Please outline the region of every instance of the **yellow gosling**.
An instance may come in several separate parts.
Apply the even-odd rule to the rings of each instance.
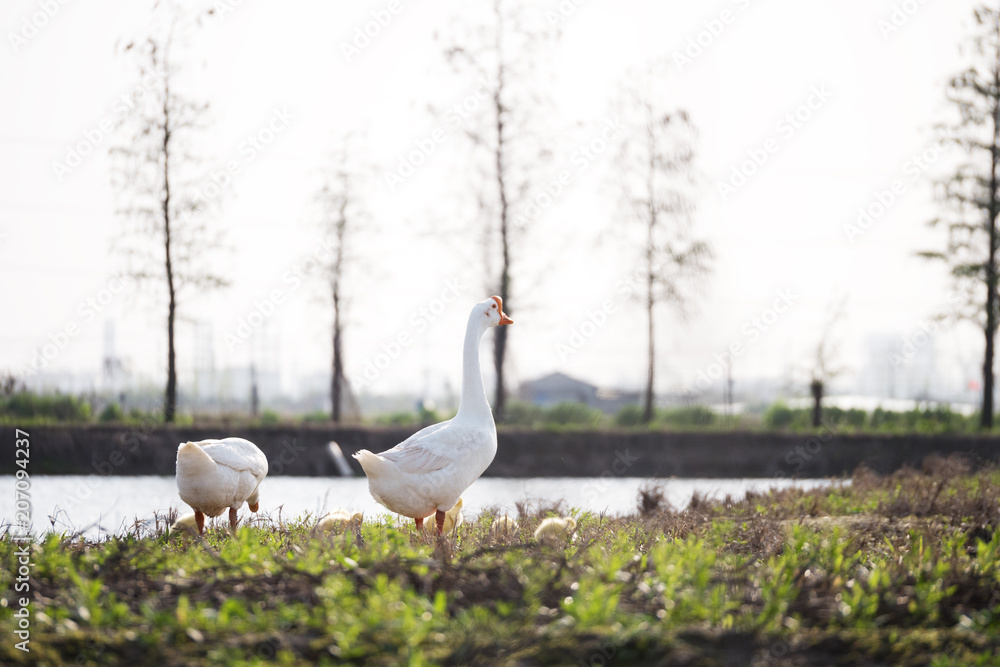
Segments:
[[[507,515],[503,515],[494,519],[494,520],[490,528],[491,534],[495,536],[500,535],[512,535],[518,528],[518,524],[514,519]]]
[[[170,528],[170,533],[179,531],[188,532],[192,534],[197,534],[200,532],[195,513],[190,513],[177,518]]]
[[[577,523],[572,517],[564,517],[562,518],[547,518],[543,520],[534,533],[534,539],[541,541],[553,541],[570,537],[575,530]]]
[[[317,525],[317,529],[322,531],[339,532],[349,528],[359,527],[363,520],[363,514],[359,512],[351,514],[346,510],[338,509],[329,513],[321,519]]]
[[[461,510],[464,504],[464,500],[460,497],[456,504],[449,510],[445,513],[444,522],[442,530],[442,534],[451,534],[456,528],[464,523],[464,516]],[[429,521],[424,524],[424,530],[436,530],[436,525],[434,521]]]

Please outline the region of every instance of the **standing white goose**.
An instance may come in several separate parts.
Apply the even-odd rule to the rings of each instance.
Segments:
[[[504,312],[501,297],[495,296],[475,305],[469,317],[464,341],[462,394],[457,414],[450,420],[424,428],[393,448],[378,454],[363,449],[354,454],[368,477],[370,492],[374,499],[391,511],[414,519],[418,529],[422,528],[424,518],[435,513],[438,534],[442,533],[446,512],[455,506],[463,492],[485,471],[495,456],[497,445],[496,429],[482,379],[479,355],[480,340],[489,328],[513,323]]]
[[[269,470],[266,457],[256,445],[242,438],[231,437],[220,440],[210,440],[183,443],[178,448],[176,464],[176,478],[179,494],[182,500],[194,509],[199,534],[204,532],[204,516],[217,517],[228,507],[231,529],[237,526],[237,510],[245,501],[253,513],[258,510],[259,486]]]

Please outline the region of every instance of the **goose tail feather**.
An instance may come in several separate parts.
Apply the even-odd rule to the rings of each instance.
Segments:
[[[387,468],[391,463],[367,450],[360,450],[352,456],[359,462],[367,477],[376,477],[387,472]]]

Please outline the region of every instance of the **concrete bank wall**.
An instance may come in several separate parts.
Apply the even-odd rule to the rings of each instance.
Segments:
[[[963,454],[980,463],[1000,460],[1000,438],[941,436],[812,436],[750,433],[644,433],[612,432],[558,433],[507,431],[500,433],[497,457],[485,475],[498,477],[595,476],[606,474],[640,477],[822,477],[848,474],[862,462],[881,472],[890,472],[906,465],[917,467],[930,454]],[[182,442],[233,434],[255,442],[269,458],[271,475],[332,476],[338,474],[326,443],[337,441],[347,457],[362,447],[377,452],[389,448],[411,434],[413,430],[304,427],[266,427],[222,432],[217,428],[160,428],[148,430],[108,426],[30,428],[30,473],[35,474],[174,475],[176,448]],[[0,473],[12,474],[15,469],[14,428],[2,427]],[[361,467],[348,458],[357,475]]]

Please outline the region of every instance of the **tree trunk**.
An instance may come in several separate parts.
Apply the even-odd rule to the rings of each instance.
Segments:
[[[646,303],[648,323],[648,360],[646,393],[643,417],[643,422],[648,424],[653,420],[655,399],[655,351],[654,322],[655,296],[654,292],[655,280],[653,261],[655,249],[654,244],[654,236],[657,223],[657,212],[655,202],[654,180],[656,147],[652,127],[651,113],[647,123],[649,158],[647,178],[648,210],[649,217],[647,230],[646,253],[646,270],[647,286]]]
[[[163,181],[164,195],[162,201],[162,208],[164,219],[165,268],[168,291],[168,316],[167,323],[168,345],[168,357],[167,380],[164,404],[164,422],[171,423],[175,420],[177,383],[176,372],[175,347],[176,293],[172,261],[171,217],[170,204],[171,193],[170,186],[170,166],[171,126],[169,100],[170,100],[169,85],[165,89],[163,112],[164,116],[162,148],[164,161],[163,168]]]
[[[648,424],[652,421],[654,414],[654,394],[655,390],[654,383],[655,355],[654,328],[654,305],[650,290],[650,295],[647,299],[648,335],[648,363],[646,389],[643,416],[643,422]]]
[[[342,336],[340,318],[339,289],[335,285],[333,295],[334,312],[333,341],[332,376],[331,383],[331,419],[336,424],[340,424],[342,413],[343,370],[342,365]]]
[[[994,377],[993,368],[994,354],[995,322],[987,325],[985,332],[986,336],[985,355],[983,369],[983,389],[980,425],[982,429],[991,429],[993,425],[993,393]],[[991,307],[993,299],[987,298],[987,308]]]
[[[506,394],[504,372],[504,364],[507,340],[508,327],[495,327],[494,348],[494,368],[496,376],[495,389],[494,412],[496,421],[502,421],[504,415]],[[509,282],[509,274],[505,269],[502,273],[501,282],[500,296],[504,303],[505,312],[510,315],[511,311],[510,306],[506,306]]]
[[[177,386],[175,352],[175,315],[176,307],[173,289],[171,285],[168,312],[168,364],[164,408],[164,422],[171,423],[175,420],[176,412],[176,398]]]
[[[812,424],[813,428],[819,428],[822,424],[822,401],[824,394],[824,383],[820,380],[813,380],[810,385],[810,389],[813,399]]]
[[[500,209],[499,214],[499,226],[502,260],[499,289],[499,294],[509,315],[512,311],[508,300],[510,289],[510,259],[508,217],[508,201],[505,178],[505,129],[502,99],[504,84],[504,72],[502,48],[502,26],[500,9],[498,1],[494,7],[497,17],[496,47],[498,56],[497,75],[497,83],[493,98],[497,137],[495,164]],[[494,414],[497,421],[502,421],[504,416],[506,392],[505,388],[504,365],[508,331],[508,327],[496,327],[494,339],[494,361],[495,383]]]
[[[331,383],[331,418],[334,423],[340,423],[342,416],[343,390],[344,386],[340,284],[343,278],[345,269],[344,262],[347,222],[348,194],[347,182],[345,179],[345,196],[340,202],[336,227],[337,250],[332,269],[331,284],[334,315],[333,328],[333,339]]]
[[[980,425],[985,430],[993,427],[994,400],[994,364],[995,340],[997,329],[997,265],[996,261],[997,239],[998,195],[998,153],[1000,141],[1000,99],[994,93],[992,115],[992,132],[991,171],[989,187],[988,226],[989,248],[988,258],[985,268],[985,280],[987,289],[986,304],[985,344],[983,370],[983,390]],[[993,68],[993,77],[994,91],[1000,90],[1000,51]]]

